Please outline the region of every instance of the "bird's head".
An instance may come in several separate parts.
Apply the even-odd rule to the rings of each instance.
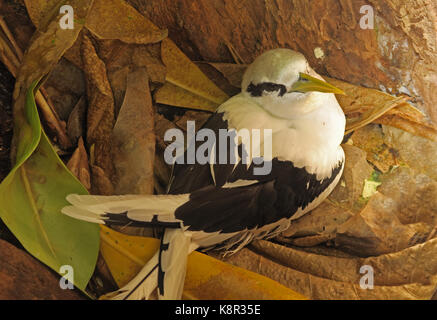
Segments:
[[[254,62],[249,66],[244,75],[242,83],[242,90],[244,94],[248,95],[258,101],[261,106],[273,115],[283,118],[291,118],[298,117],[312,111],[320,106],[318,102],[328,95],[330,95],[332,100],[333,93],[338,94],[344,94],[343,91],[324,81],[322,77],[313,70],[306,59],[301,53],[288,49],[275,49],[268,51],[256,58]]]

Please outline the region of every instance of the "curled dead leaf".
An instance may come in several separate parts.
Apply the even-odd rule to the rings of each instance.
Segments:
[[[72,142],[76,143],[80,137],[85,136],[85,125],[86,119],[87,105],[85,96],[82,96],[77,103],[70,114],[67,123],[67,133]]]
[[[243,249],[238,253],[230,257],[225,261],[269,277],[296,291],[300,292],[311,299],[378,299],[382,300],[393,299],[430,299],[434,294],[437,284],[437,266],[430,257],[435,254],[437,243],[435,239],[426,243],[415,246],[396,253],[367,258],[343,258],[309,253],[275,244],[267,241],[258,241],[253,244],[254,251],[247,248]],[[360,281],[363,275],[360,270],[365,264],[374,268],[375,282],[372,290],[361,288]],[[424,263],[426,267],[419,271],[417,267],[420,263]]]
[[[437,141],[437,128],[426,118],[422,112],[407,102],[410,98],[406,96],[396,97],[375,89],[366,88],[347,83],[343,81],[327,77],[323,77],[329,82],[343,90],[347,95],[337,95],[336,97],[343,109],[348,119],[346,133],[350,132],[366,125],[371,122],[375,122],[389,125],[400,128],[409,132],[432,140]]]
[[[113,189],[109,186],[113,172],[113,166],[110,151],[110,137],[114,123],[114,100],[112,91],[107,77],[106,68],[103,62],[98,56],[94,47],[89,37],[84,34],[82,45],[82,57],[84,64],[84,70],[86,79],[88,103],[87,120],[87,142],[89,146],[93,146],[92,158],[92,186],[98,189],[92,191],[98,194],[97,190],[104,191],[106,195]]]
[[[84,144],[82,137],[80,137],[78,142],[78,146],[69,161],[67,165],[68,169],[75,175],[82,184],[88,191],[91,189],[90,174],[90,170],[88,162],[88,156]]]
[[[337,231],[337,236],[335,240],[336,245],[354,253],[358,255],[376,255],[386,253],[396,252],[416,244],[426,241],[433,228],[433,226],[424,223],[402,224],[399,220],[396,214],[398,209],[397,203],[392,199],[385,196],[377,191],[371,198],[364,209],[340,226]]]

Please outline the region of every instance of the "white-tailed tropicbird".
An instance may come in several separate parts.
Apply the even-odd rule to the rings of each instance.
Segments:
[[[241,156],[245,149],[245,141],[239,141],[240,163],[174,164],[168,195],[137,195],[115,196],[70,195],[66,198],[72,205],[63,208],[62,212],[74,218],[107,225],[158,226],[164,228],[160,249],[132,281],[112,295],[114,299],[147,299],[155,288],[159,287],[159,297],[165,299],[179,299],[182,294],[186,268],[187,255],[198,248],[209,249],[221,249],[227,252],[235,252],[255,239],[272,237],[287,229],[291,222],[317,206],[328,196],[340,179],[344,164],[344,153],[341,147],[345,126],[345,117],[334,95],[342,91],[327,83],[311,68],[303,55],[288,49],[275,49],[262,54],[249,66],[244,75],[241,92],[221,105],[204,126],[216,132],[220,129],[260,129],[271,129],[272,152],[270,156],[264,155],[264,161],[271,161],[271,172],[266,175],[255,175],[253,170],[256,166],[252,161],[245,165],[241,161]],[[220,149],[215,147],[216,159]]]

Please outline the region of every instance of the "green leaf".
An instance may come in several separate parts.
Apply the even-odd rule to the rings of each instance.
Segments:
[[[77,24],[73,30],[61,29],[59,23],[59,8],[66,0],[59,1],[43,14],[37,29],[23,58],[14,91],[14,134],[12,154],[15,163],[13,169],[0,185],[0,217],[29,253],[60,274],[60,266],[67,265],[73,266],[74,276],[74,283],[79,289],[84,290],[93,272],[97,259],[99,248],[99,230],[98,226],[72,219],[62,214],[60,209],[68,204],[65,199],[66,195],[73,193],[85,194],[86,190],[75,177],[71,174],[57,155],[42,129],[36,107],[34,93],[41,81],[53,68],[67,49],[71,48],[83,26]],[[76,18],[85,19],[92,4],[93,0],[70,0],[69,4],[73,6]]]
[[[41,127],[34,98],[34,92],[37,82],[27,91],[25,109],[27,124],[20,128],[20,141],[18,142],[16,164],[0,186],[0,216],[9,228],[28,251],[41,261],[59,273],[61,265],[72,265],[74,272],[74,284],[79,288],[84,290],[93,272],[96,263],[99,246],[99,230],[98,226],[69,218],[60,212],[61,208],[68,204],[64,198],[70,193],[87,194],[86,190],[70,172],[59,158]]]

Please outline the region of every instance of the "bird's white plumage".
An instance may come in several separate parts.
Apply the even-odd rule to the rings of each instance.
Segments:
[[[110,196],[80,195],[72,194],[66,198],[73,205],[62,208],[62,212],[65,214],[75,218],[82,218],[87,221],[101,224],[103,220],[102,216],[108,213],[123,213],[127,212],[128,217],[137,221],[150,222],[155,215],[159,215],[159,221],[166,222],[175,220],[174,213],[177,208],[189,200],[189,194],[175,195],[142,195]]]
[[[218,112],[223,112],[230,128],[234,128],[237,132],[243,129],[259,129],[261,133],[260,137],[261,143],[258,152],[263,156],[264,144],[264,130],[268,129],[272,130],[272,156],[282,160],[292,161],[295,167],[305,167],[309,173],[315,173],[319,179],[329,177],[334,166],[344,158],[344,154],[340,144],[342,140],[345,126],[345,119],[341,109],[333,94],[311,92],[307,97],[301,100],[301,104],[317,105],[318,107],[307,113],[299,113],[289,118],[281,118],[274,116],[267,111],[253,99],[248,98],[246,94],[242,93],[230,99],[219,107]],[[242,143],[246,145],[257,145],[251,143],[243,137]]]
[[[180,229],[175,229],[166,231],[162,241],[164,245],[168,245],[168,249],[161,252],[161,270],[164,274],[164,294],[160,296],[160,299],[169,300],[179,299],[182,295],[187,265],[187,260],[186,258],[196,247],[191,246],[191,235]]]
[[[159,252],[157,252],[147,263],[135,277],[127,284],[122,288],[106,296],[113,300],[138,300],[149,299],[150,295],[153,293],[157,286],[158,278]]]

